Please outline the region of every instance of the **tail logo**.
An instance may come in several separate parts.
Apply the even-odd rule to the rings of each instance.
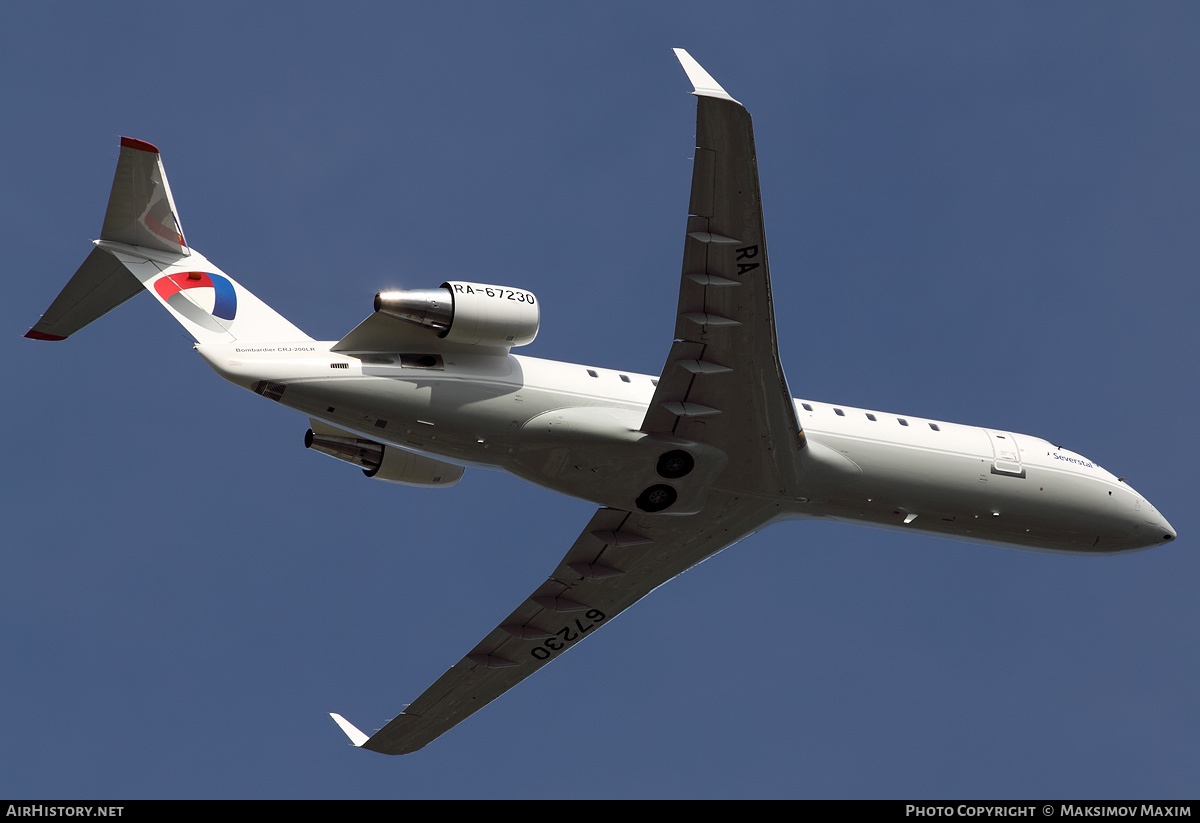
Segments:
[[[164,276],[155,282],[154,288],[159,297],[174,311],[201,326],[214,331],[225,331],[225,326],[216,322],[217,318],[227,321],[235,320],[237,306],[237,297],[235,289],[231,281],[219,274],[202,272],[179,272]],[[211,294],[212,308],[207,309],[207,296]],[[196,289],[212,289],[207,295],[203,292],[192,292]]]

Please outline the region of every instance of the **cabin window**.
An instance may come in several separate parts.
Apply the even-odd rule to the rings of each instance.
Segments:
[[[877,419],[875,415],[871,413],[866,413],[866,416],[868,420],[872,421],[876,421],[876,418]]]
[[[929,425],[932,430],[935,431],[940,431],[940,430],[939,426],[935,423],[930,423]]]
[[[810,404],[806,403],[802,403],[802,406],[805,410],[810,412],[813,411],[813,407]]]
[[[658,383],[658,379],[652,379],[651,382],[654,387],[657,387]]]
[[[630,379],[627,375],[621,374],[620,377],[621,381],[626,383],[630,383]]]
[[[845,415],[843,410],[839,408],[835,408],[834,410],[836,415],[842,417],[846,416]]]
[[[902,418],[897,418],[901,426],[905,426],[906,427],[909,425],[907,420]]]
[[[595,370],[589,369],[588,368],[587,372],[590,377],[597,378],[598,376],[597,372]]]

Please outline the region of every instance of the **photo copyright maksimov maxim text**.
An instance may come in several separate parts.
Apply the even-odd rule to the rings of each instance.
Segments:
[[[1065,817],[1191,817],[1192,806],[1186,805],[1180,806],[1151,804],[1129,805],[1095,805],[1051,804],[1024,806],[987,806],[962,804],[955,806],[930,806],[907,804],[905,816],[926,817]]]
[[[6,817],[122,817],[124,806],[66,806],[38,804],[19,805],[9,804],[6,810]]]

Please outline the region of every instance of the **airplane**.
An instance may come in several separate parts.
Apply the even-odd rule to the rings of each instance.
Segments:
[[[556,568],[466,655],[381,729],[368,736],[336,712],[330,715],[355,747],[393,755],[419,750],[590,635],[661,584],[773,522],[821,518],[1031,549],[1092,554],[1131,551],[1172,541],[1177,532],[1146,498],[1090,458],[1030,435],[792,397],[779,356],[750,113],[683,49],[674,49],[697,98],[696,144],[673,338],[661,375],[646,375],[515,355],[538,334],[541,306],[533,293],[521,288],[451,280],[435,288],[379,292],[371,315],[338,341],[315,341],[187,244],[157,147],[124,136],[100,240],[27,337],[62,341],[145,289],[196,339],[195,350],[222,378],[309,417],[305,446],[360,468],[367,477],[417,487],[452,487],[470,466],[498,469],[599,506]]]

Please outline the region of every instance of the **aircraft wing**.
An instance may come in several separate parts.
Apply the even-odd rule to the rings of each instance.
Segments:
[[[365,735],[338,714],[331,715],[356,746],[387,754],[403,754],[416,751],[576,645],[661,584],[763,526],[777,510],[773,502],[742,498],[732,493],[712,493],[704,512],[686,517],[668,517],[605,508],[599,509],[550,576],[487,636],[403,711],[372,736]]]
[[[714,446],[724,451],[730,460],[718,484],[755,493],[786,495],[796,486],[797,454],[806,444],[779,358],[751,117],[685,50],[674,50],[695,88],[698,99],[695,157],[684,250],[675,339],[641,431],[670,434]]]
[[[339,715],[331,715],[356,746],[390,754],[406,754],[422,747],[589,636],[656,587],[770,522],[779,512],[778,496],[795,488],[796,454],[805,444],[778,356],[750,116],[685,51],[675,50],[694,86],[698,101],[697,141],[675,341],[641,430],[649,434],[668,434],[717,447],[727,454],[729,462],[697,513],[681,517],[603,508],[596,513],[549,578],[460,661],[372,737],[364,734]],[[342,345],[350,347],[377,335],[377,329],[359,326]]]

